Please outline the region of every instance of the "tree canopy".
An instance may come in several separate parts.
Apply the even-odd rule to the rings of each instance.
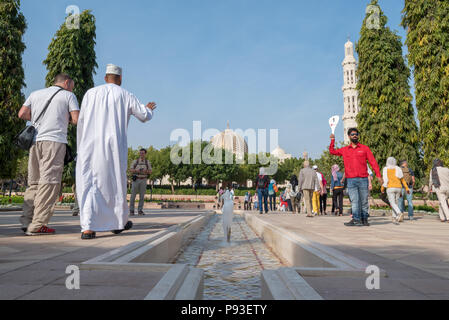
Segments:
[[[20,90],[25,87],[24,78],[24,70],[22,64],[22,55],[25,49],[23,38],[26,28],[26,19],[20,11],[20,0],[1,0],[0,3],[0,155],[0,178],[14,178],[17,168],[17,161],[22,153],[13,143],[14,138],[20,131],[24,127],[25,123],[18,118],[18,112],[24,101],[24,97]]]
[[[423,143],[424,159],[425,165],[429,170],[432,165],[432,161],[437,157],[443,160],[449,166],[449,33],[449,2],[445,0],[405,0],[405,6],[403,12],[402,24],[407,31],[408,60],[414,71],[416,101],[420,126],[420,137]]]
[[[388,20],[379,7],[380,15],[379,28],[372,28],[368,23],[371,14],[366,15],[361,29],[359,41],[355,47],[359,57],[359,64],[357,72],[358,82],[357,87],[361,108],[356,120],[361,133],[361,143],[368,145],[373,152],[380,166],[384,166],[388,157],[394,157],[399,160],[407,160],[414,171],[421,167],[419,163],[419,146],[418,127],[416,123],[409,82],[410,76],[410,71],[405,62],[402,50],[401,38],[386,25]],[[371,5],[378,6],[377,0],[372,0]]]

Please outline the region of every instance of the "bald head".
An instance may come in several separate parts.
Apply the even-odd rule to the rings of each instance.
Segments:
[[[115,84],[119,86],[121,86],[122,82],[122,76],[120,75],[110,74],[106,74],[105,78],[105,82],[107,83],[111,83]]]
[[[304,160],[304,168],[309,168],[310,166],[310,162],[306,160],[305,162]]]

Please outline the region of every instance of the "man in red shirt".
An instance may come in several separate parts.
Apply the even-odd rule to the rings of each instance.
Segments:
[[[381,185],[383,185],[383,179],[382,179],[379,166],[372,153],[369,147],[368,147],[359,143],[360,132],[355,128],[350,128],[348,133],[351,143],[349,146],[336,150],[335,147],[335,135],[331,134],[331,144],[329,150],[332,155],[343,157],[345,168],[345,176],[347,180],[348,191],[352,206],[353,219],[348,223],[344,224],[347,226],[369,226],[368,217],[369,201],[368,203],[369,186],[367,161],[371,165]]]

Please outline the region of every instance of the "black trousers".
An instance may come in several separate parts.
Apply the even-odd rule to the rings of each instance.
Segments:
[[[335,208],[335,209],[339,211],[339,214],[343,214],[343,203],[344,193],[344,189],[334,189],[333,194],[333,205]]]
[[[326,212],[327,206],[327,192],[326,194],[320,195],[320,211],[322,214]]]
[[[276,194],[272,195],[269,195],[269,199],[270,207],[271,211],[276,211]]]

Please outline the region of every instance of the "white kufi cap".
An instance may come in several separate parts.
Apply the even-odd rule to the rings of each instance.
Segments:
[[[108,64],[106,70],[106,74],[112,74],[120,76],[122,75],[122,68],[119,67],[113,64]]]

